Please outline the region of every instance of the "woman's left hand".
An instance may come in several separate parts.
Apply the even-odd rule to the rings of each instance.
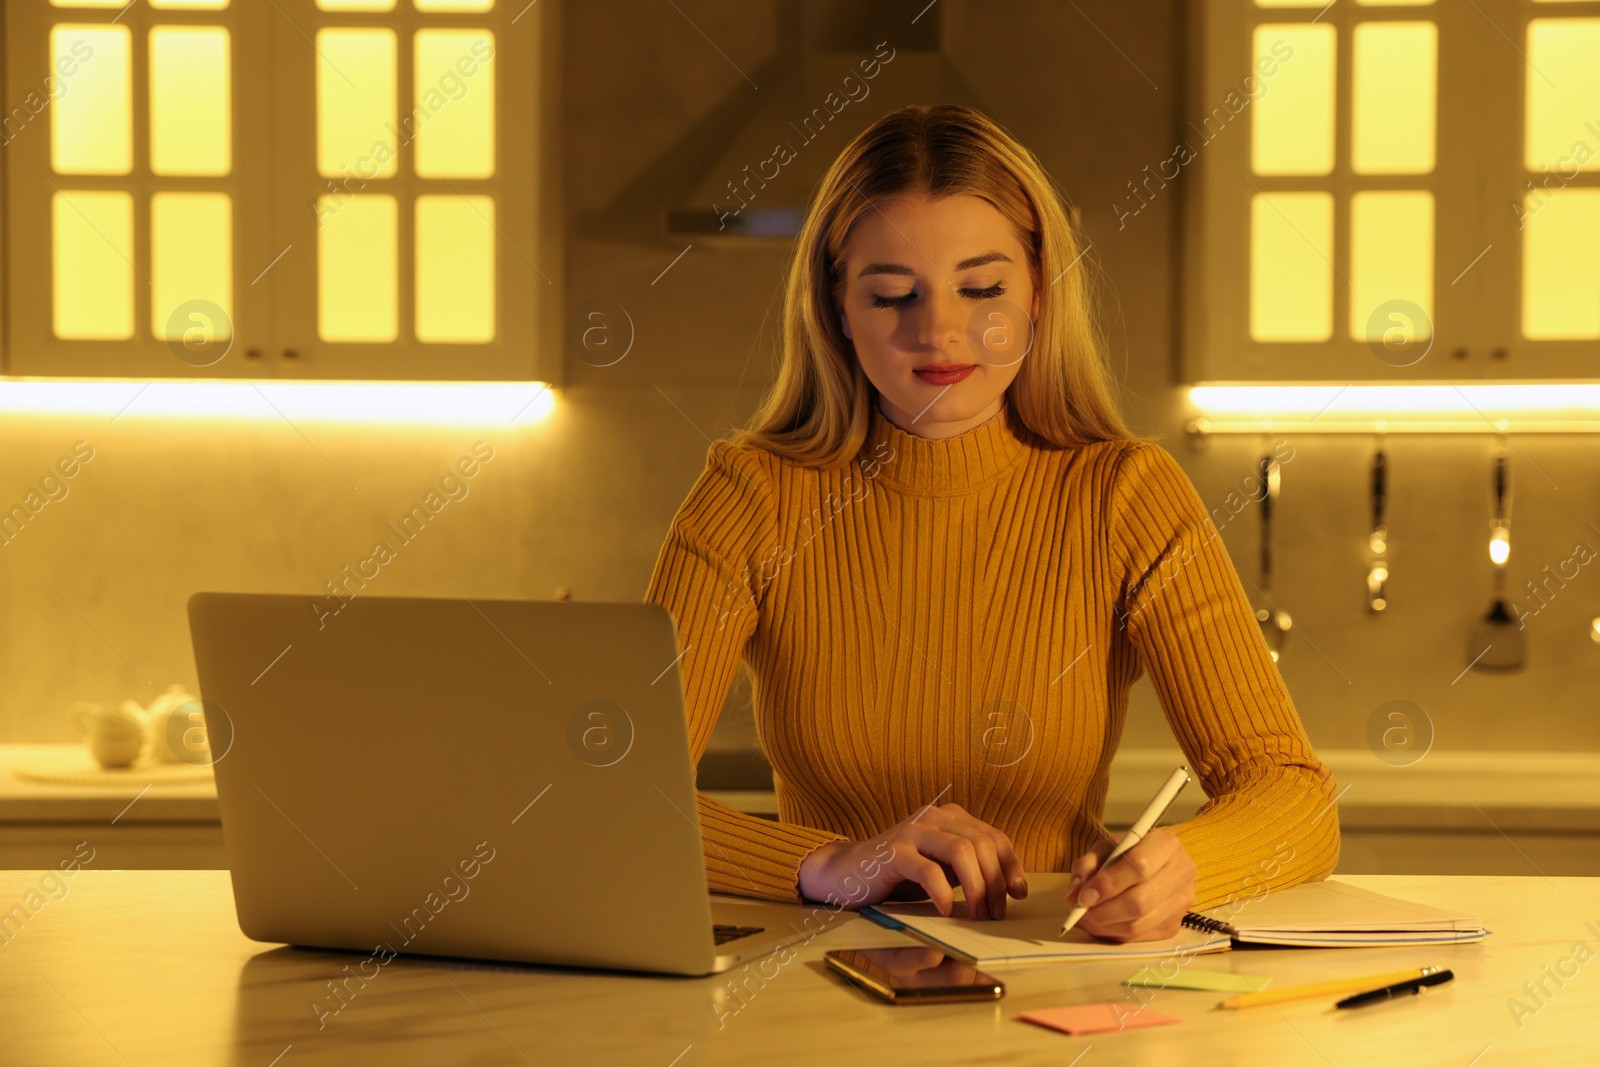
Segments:
[[[1183,918],[1196,900],[1195,885],[1196,866],[1175,834],[1165,829],[1154,829],[1107,869],[1100,871],[1101,863],[1114,847],[1114,842],[1104,842],[1074,862],[1067,900],[1069,905],[1081,904],[1089,908],[1076,927],[1100,938],[1117,942],[1167,939],[1177,935]]]

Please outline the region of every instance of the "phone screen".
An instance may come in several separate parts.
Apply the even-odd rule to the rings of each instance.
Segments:
[[[917,1001],[994,1000],[1004,995],[1004,985],[965,961],[934,948],[922,946],[830,951],[824,956],[827,964],[884,998],[893,1001]]]

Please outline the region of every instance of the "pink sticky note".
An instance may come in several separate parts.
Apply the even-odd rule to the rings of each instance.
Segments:
[[[1111,1002],[1022,1012],[1016,1017],[1021,1020],[1074,1035],[1133,1029],[1182,1022],[1180,1018],[1160,1013],[1128,1003]]]

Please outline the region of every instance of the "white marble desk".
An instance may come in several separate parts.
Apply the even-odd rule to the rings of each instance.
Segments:
[[[1600,1063],[1600,879],[1484,877],[1347,877],[1354,884],[1480,915],[1495,932],[1486,944],[1423,949],[1249,950],[1197,958],[1189,966],[1270,975],[1281,985],[1430,963],[1453,967],[1458,979],[1429,996],[1357,1011],[1331,1012],[1324,1001],[1232,1012],[1212,1011],[1217,994],[1158,989],[1149,1007],[1187,1020],[1179,1025],[1073,1038],[1015,1020],[1021,1010],[1130,998],[1127,961],[1000,970],[1009,992],[1000,1003],[894,1007],[870,1000],[823,970],[822,953],[830,948],[903,943],[900,936],[858,919],[828,930],[767,980],[736,972],[703,979],[673,979],[395,958],[320,1029],[309,1002],[361,957],[274,947],[246,940],[236,925],[225,871],[82,871],[68,882],[68,894],[37,909],[0,944],[0,1060],[10,1067],[116,1065],[294,1067],[304,1064],[638,1064],[654,1067],[747,1064],[957,1065],[968,1064],[1185,1065],[1306,1064],[1321,1067],[1490,1067]],[[44,872],[0,871],[0,909],[22,902]],[[1544,980],[1549,996],[1530,997],[1523,984]],[[1534,1010],[1514,1019],[1513,997]],[[1572,954],[1580,941],[1590,947],[1580,964]]]

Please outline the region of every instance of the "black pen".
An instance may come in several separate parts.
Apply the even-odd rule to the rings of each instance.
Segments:
[[[1453,972],[1447,969],[1439,972],[1377,989],[1353,995],[1337,1002],[1335,1007],[1340,1009],[1357,1007],[1388,1000],[1397,996],[1420,994],[1424,988],[1453,980]]]

